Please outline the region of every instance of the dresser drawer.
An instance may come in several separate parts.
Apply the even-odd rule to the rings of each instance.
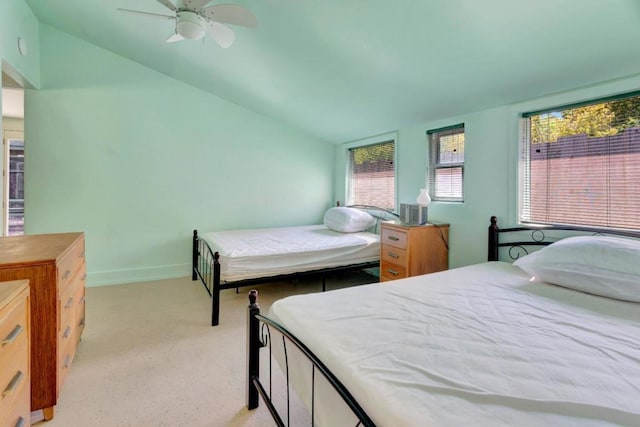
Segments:
[[[28,385],[29,381],[29,352],[28,340],[23,337],[12,350],[5,355],[0,373],[0,420],[7,419],[2,416],[11,413],[22,393],[25,388],[29,389]]]
[[[71,339],[67,339],[65,343],[60,343],[61,345],[60,356],[58,360],[58,368],[57,372],[58,378],[58,393],[70,368],[75,355],[76,347],[75,343],[73,343]]]
[[[401,266],[393,263],[382,261],[380,267],[380,275],[382,280],[393,280],[408,277],[407,270],[405,266]]]
[[[86,279],[86,276],[84,262],[79,267],[74,273],[72,279],[59,288],[59,295],[62,297],[63,294],[67,294],[69,292],[73,292],[80,288],[84,288]]]
[[[75,243],[61,260],[57,263],[57,271],[58,285],[60,289],[63,289],[69,285],[74,278],[76,272],[80,266],[84,264],[84,240],[82,239]]]
[[[6,413],[0,412],[0,420],[7,420],[8,422],[7,426],[12,427],[26,427],[30,426],[30,389],[29,384],[26,380],[21,389],[17,393],[13,400],[13,404],[8,407]]]
[[[403,249],[407,249],[407,234],[405,231],[388,228],[383,228],[381,234],[381,245],[389,245],[398,248]]]
[[[407,254],[406,250],[398,248],[388,245],[381,245],[381,260],[386,262],[400,265],[405,266],[407,265]]]
[[[76,344],[80,341],[82,333],[84,329],[85,321],[85,288],[83,285],[77,292],[75,302],[76,300],[75,326],[75,332],[74,341]]]
[[[2,358],[5,353],[12,351],[12,348],[22,339],[26,340],[28,332],[27,328],[28,322],[28,309],[26,300],[22,299],[13,304],[0,312],[0,367],[5,365],[2,362]]]

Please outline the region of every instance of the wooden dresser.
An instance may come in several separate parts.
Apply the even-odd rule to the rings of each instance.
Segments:
[[[30,351],[29,281],[25,280],[18,281],[0,282],[0,425],[15,426],[30,426],[30,366],[29,361]]]
[[[445,270],[448,268],[448,242],[449,224],[429,224],[418,226],[412,226],[388,222],[383,222],[381,227],[380,282]]]
[[[83,233],[61,233],[59,234],[48,234],[4,237],[0,238],[0,281],[23,279],[29,279],[31,306],[31,411],[42,410],[45,421],[54,417],[54,410],[61,387],[72,361],[84,327],[85,307],[85,250]]]

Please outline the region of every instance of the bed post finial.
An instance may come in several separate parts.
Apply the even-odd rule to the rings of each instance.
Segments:
[[[248,296],[250,304],[250,307],[256,307],[257,305],[258,291],[254,289],[254,290],[249,291]]]
[[[259,393],[257,388],[253,382],[254,378],[259,378],[259,350],[261,347],[260,343],[259,330],[260,322],[255,316],[261,312],[257,302],[258,294],[258,290],[251,290],[248,295],[249,301],[247,323],[247,376],[246,380],[247,394],[247,409],[254,409],[258,407],[259,399]]]
[[[490,225],[488,228],[488,261],[499,261],[499,256],[498,249],[499,239],[498,241],[499,228],[497,225],[497,216],[490,216]]]

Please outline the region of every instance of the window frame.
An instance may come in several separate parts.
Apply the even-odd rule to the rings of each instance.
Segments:
[[[612,95],[596,97],[585,100],[558,105],[554,107],[537,106],[538,108],[523,112],[518,112],[519,119],[518,134],[517,175],[518,179],[516,205],[517,222],[524,225],[561,226],[607,231],[607,230],[631,230],[636,231],[640,229],[614,225],[586,224],[576,221],[556,221],[552,219],[548,221],[533,218],[531,201],[532,193],[531,187],[532,183],[531,158],[530,149],[532,139],[531,118],[535,116],[557,113],[582,107],[599,105],[614,101],[627,99],[640,96],[640,91],[636,90]]]
[[[461,123],[427,131],[428,147],[429,156],[427,178],[429,195],[432,201],[459,203],[464,203],[465,186],[464,181],[464,172],[465,168],[464,151],[462,162],[454,162],[442,163],[440,160],[440,139],[445,136],[449,136],[459,134],[465,135],[465,139],[463,147],[466,148],[466,144],[465,123]],[[459,197],[453,197],[441,196],[436,194],[436,171],[442,169],[459,169],[461,170],[461,191]]]
[[[353,199],[352,182],[351,178],[353,173],[351,158],[351,151],[356,149],[361,148],[389,143],[393,143],[393,178],[394,176],[393,190],[394,194],[393,199],[393,207],[388,210],[395,211],[399,210],[398,199],[398,167],[397,163],[398,153],[397,133],[390,133],[360,140],[349,143],[344,145],[345,161],[345,199],[346,205],[352,205],[356,203]]]

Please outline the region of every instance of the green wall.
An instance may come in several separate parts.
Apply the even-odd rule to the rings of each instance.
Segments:
[[[432,202],[429,208],[429,220],[451,223],[449,266],[453,268],[485,261],[487,256],[487,229],[491,215],[496,215],[501,225],[513,225],[517,223],[519,130],[521,113],[633,91],[640,89],[640,76],[602,83],[524,102],[432,122],[428,121],[397,131],[397,185],[398,203],[414,203],[420,189],[425,186],[426,166],[428,162],[426,131],[460,123],[465,123],[465,172],[464,203]],[[334,153],[335,170],[334,175],[334,192],[336,200],[345,200],[345,177],[346,151],[351,147],[372,142],[376,138],[369,138],[336,145]]]
[[[39,26],[37,19],[23,0],[0,0],[0,70],[27,87],[38,87],[40,78],[39,57],[39,40],[38,36]],[[25,39],[27,46],[27,54],[23,56],[18,51],[18,37]],[[0,185],[0,200],[4,199],[4,188]],[[4,212],[0,208],[0,224],[2,224]],[[3,124],[3,119],[0,114],[0,129],[4,129]],[[0,106],[2,101],[2,95],[0,90]]]
[[[314,139],[271,120],[42,24],[41,29],[41,88],[26,91],[25,123],[28,142],[25,153],[26,183],[26,233],[56,232],[81,230],[86,233],[88,281],[90,285],[117,283],[190,275],[190,238],[193,228],[206,231],[226,229],[320,223],[325,210],[332,204],[333,145]]]

